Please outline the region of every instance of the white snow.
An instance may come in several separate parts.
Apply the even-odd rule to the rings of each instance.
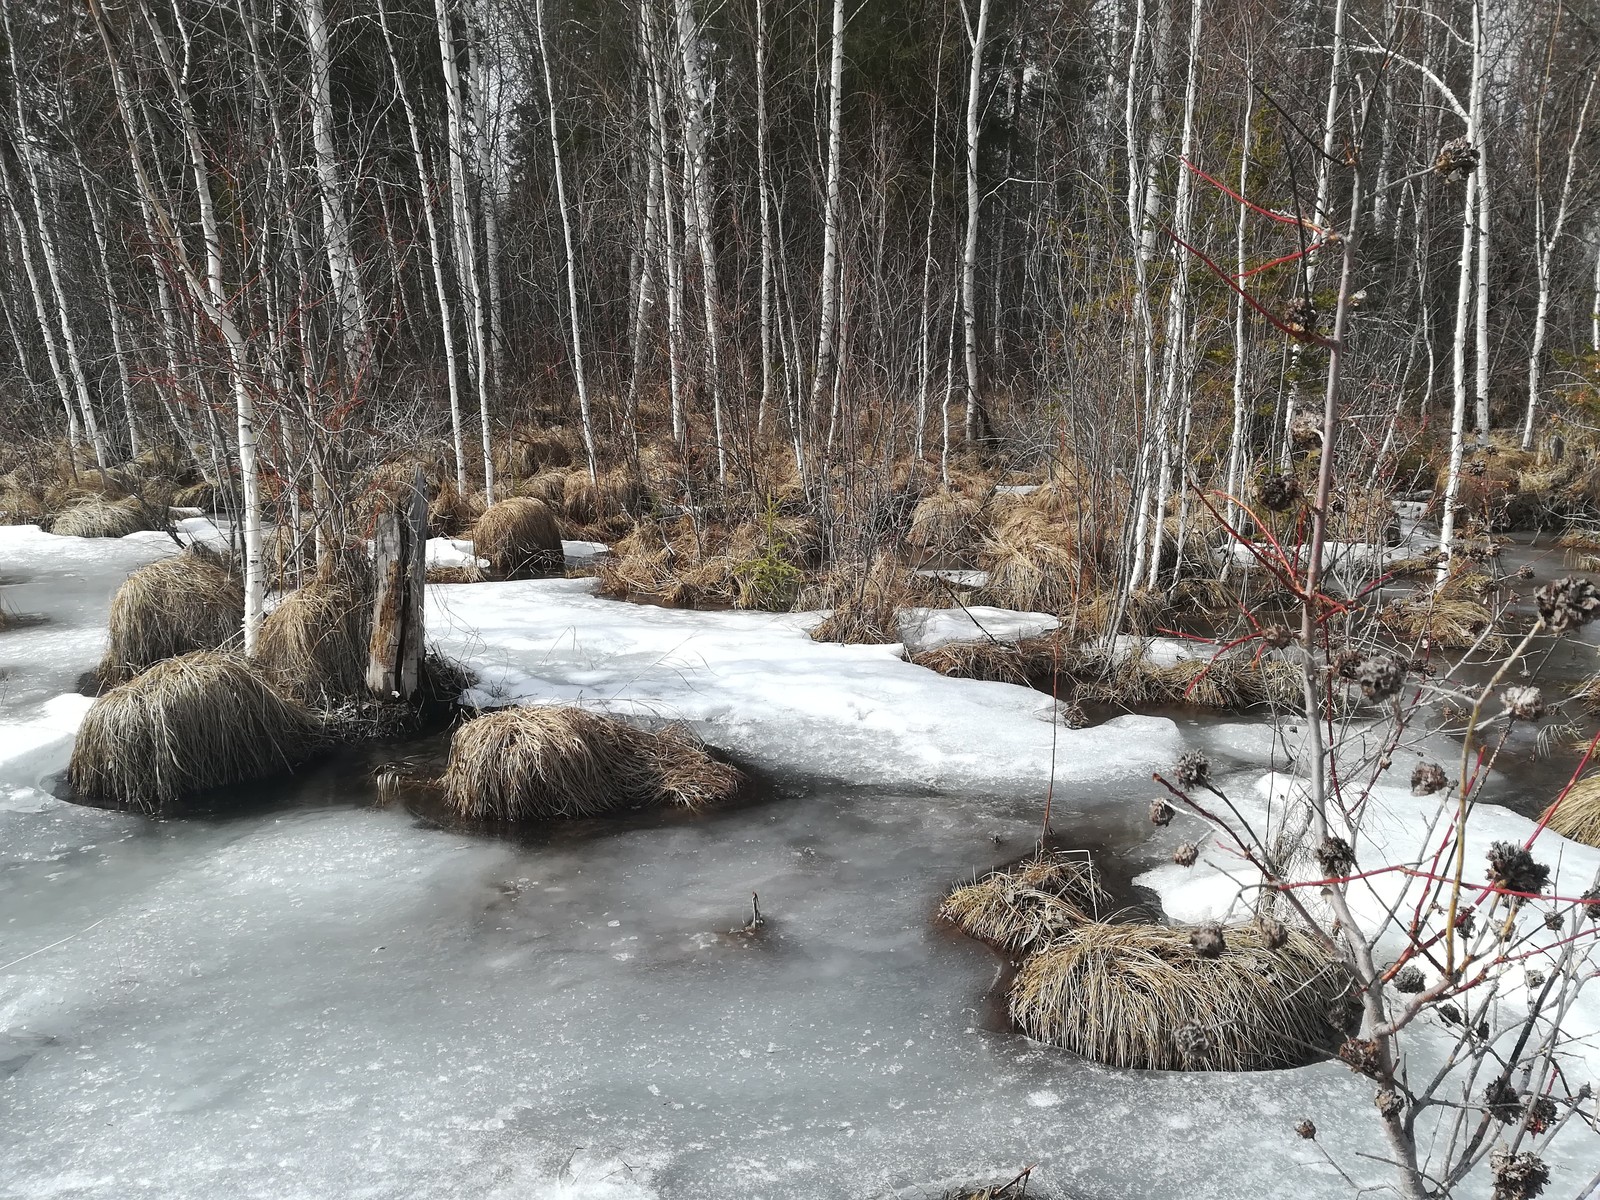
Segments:
[[[969,589],[981,588],[988,584],[990,576],[989,572],[981,570],[944,568],[922,568],[915,571],[915,575],[948,583],[954,587]]]
[[[1052,718],[1056,702],[1030,688],[947,678],[902,661],[900,645],[852,646],[813,642],[806,632],[820,615],[679,611],[596,598],[593,581],[577,579],[429,587],[428,635],[481,676],[468,700],[484,707],[521,703],[581,703],[610,711],[690,722],[708,741],[769,770],[823,775],[863,783],[962,789],[1044,783],[1054,768],[1057,779],[1084,780],[1145,772],[1178,752],[1177,728],[1166,718],[1124,716],[1092,730],[1069,730]],[[1052,619],[980,609],[972,611],[1023,630]]]
[[[987,606],[970,605],[956,608],[911,608],[902,610],[898,615],[899,631],[908,652],[917,653],[956,642],[995,640],[1013,642],[1045,633],[1058,627],[1060,622],[1055,616],[1039,613],[1027,613]]]
[[[428,539],[425,546],[425,563],[428,568],[484,567],[488,565],[487,560],[479,558],[474,554],[474,546],[471,540],[438,537]]]

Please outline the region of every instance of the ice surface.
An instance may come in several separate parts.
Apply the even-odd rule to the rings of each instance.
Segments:
[[[119,540],[59,537],[41,532],[36,525],[0,526],[0,599],[9,613],[24,619],[16,627],[0,633],[0,740],[5,737],[3,722],[28,718],[47,698],[73,689],[80,675],[96,667],[106,642],[105,621],[111,598],[127,573],[179,549],[165,533],[140,533]]]
[[[815,616],[676,612],[597,599],[582,580],[429,587],[431,633],[483,673],[481,700],[571,700],[687,721],[758,769],[805,778],[755,802],[703,814],[654,814],[577,825],[522,842],[444,832],[370,801],[369,761],[336,760],[285,789],[279,806],[230,819],[159,822],[57,802],[32,785],[64,756],[79,696],[0,713],[0,1154],[0,1197],[90,1200],[288,1200],[303,1197],[627,1200],[813,1200],[933,1197],[957,1181],[1003,1181],[1031,1162],[1040,1188],[1082,1200],[1348,1197],[1352,1190],[1292,1128],[1307,1117],[1358,1184],[1383,1183],[1370,1086],[1336,1064],[1254,1075],[1115,1072],[1083,1063],[1008,1033],[996,1002],[1005,964],[986,948],[934,926],[931,913],[946,886],[1028,852],[1049,786],[1057,834],[1094,851],[1114,880],[1145,872],[1171,852],[1144,817],[1152,767],[1166,767],[1184,745],[1231,746],[1237,760],[1220,777],[1259,807],[1273,752],[1241,723],[1213,728],[1140,717],[1076,732],[1047,721],[1049,700],[1024,688],[946,679],[900,660],[897,647],[817,645],[805,633]],[[0,530],[5,572],[70,583],[75,654],[93,664],[110,595],[126,571],[163,552],[152,542],[74,542]],[[0,636],[9,663],[37,689],[66,674],[49,643],[15,654],[17,631]],[[757,891],[768,923],[756,939],[737,935]],[[1553,1195],[1576,1190],[1578,1158],[1557,1162]]]

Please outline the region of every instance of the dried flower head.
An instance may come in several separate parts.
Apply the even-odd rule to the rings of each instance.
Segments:
[[[1582,894],[1581,901],[1587,908],[1587,916],[1590,921],[1600,922],[1600,885],[1595,885]]]
[[[1186,787],[1193,787],[1208,784],[1210,776],[1210,763],[1206,755],[1197,751],[1189,751],[1180,756],[1176,768],[1176,776],[1180,784]]]
[[[1332,660],[1331,665],[1336,675],[1340,678],[1352,681],[1356,679],[1363,657],[1360,653],[1349,649],[1337,653]]]
[[[1532,1133],[1542,1133],[1555,1123],[1557,1116],[1557,1109],[1554,1100],[1548,1096],[1530,1097],[1525,1108],[1524,1125]]]
[[[1356,680],[1368,700],[1381,700],[1397,694],[1403,685],[1406,664],[1399,659],[1391,656],[1374,656],[1361,660],[1356,669]]]
[[[1545,982],[1546,977],[1543,972],[1536,969],[1530,969],[1525,972],[1525,985],[1531,992],[1540,989]]]
[[[1528,721],[1536,720],[1544,715],[1545,709],[1541,691],[1538,687],[1520,685],[1504,688],[1501,698],[1507,712],[1513,718]]]
[[[1347,840],[1336,835],[1330,835],[1322,839],[1314,852],[1326,878],[1338,878],[1349,874],[1355,866],[1355,857],[1353,849]]]
[[[1529,580],[1535,577],[1535,571],[1531,564],[1524,564],[1518,568],[1515,573],[1518,579]]]
[[[1535,600],[1540,614],[1552,632],[1559,634],[1583,626],[1600,614],[1600,593],[1586,577],[1564,577],[1535,590]]]
[[[1518,1119],[1522,1112],[1522,1104],[1515,1088],[1503,1077],[1496,1077],[1487,1084],[1484,1091],[1484,1109],[1494,1119],[1508,1124]]]
[[[1339,1046],[1338,1057],[1354,1070],[1369,1077],[1378,1077],[1382,1071],[1382,1056],[1378,1042],[1371,1039],[1348,1038]]]
[[[1374,1103],[1380,1114],[1385,1119],[1393,1119],[1397,1117],[1404,1111],[1405,1103],[1400,1094],[1393,1089],[1385,1088],[1376,1093],[1374,1097]]]
[[[1279,650],[1286,648],[1295,640],[1296,634],[1288,627],[1281,624],[1275,624],[1263,628],[1260,635],[1264,645],[1272,649]]]
[[[1489,879],[1496,886],[1509,891],[1534,895],[1542,893],[1548,883],[1551,868],[1537,862],[1528,850],[1514,842],[1496,841],[1491,846],[1487,854]]]
[[[1317,1132],[1315,1124],[1309,1119],[1304,1119],[1296,1124],[1295,1129],[1296,1133],[1303,1139],[1311,1140],[1315,1139]]]
[[[1314,331],[1318,317],[1318,313],[1313,302],[1306,296],[1296,296],[1289,300],[1284,309],[1283,323],[1290,332],[1296,334],[1308,334]]]
[[[1406,994],[1418,994],[1425,990],[1426,982],[1424,974],[1417,966],[1408,964],[1395,974],[1392,980],[1392,984],[1397,991]]]
[[[1452,1002],[1446,1001],[1437,1005],[1438,1016],[1446,1023],[1452,1025],[1459,1025],[1463,1023],[1463,1017],[1459,1008]]]
[[[1164,800],[1158,798],[1151,801],[1149,807],[1149,818],[1152,825],[1163,827],[1169,824],[1173,820],[1175,813],[1174,807]]]
[[[1549,1181],[1549,1170],[1542,1160],[1530,1152],[1513,1154],[1507,1147],[1497,1147],[1491,1158],[1491,1171],[1494,1183],[1492,1200],[1534,1200],[1541,1195]]]
[[[1545,915],[1543,923],[1545,928],[1552,931],[1559,931],[1563,926],[1564,922],[1562,916],[1559,912],[1553,911]]]
[[[1290,427],[1290,439],[1297,448],[1305,448],[1321,445],[1323,438],[1322,420],[1310,413],[1301,413],[1295,417]],[[1316,313],[1312,310],[1312,320],[1314,321]]]
[[[1184,867],[1192,867],[1198,859],[1198,848],[1193,842],[1187,842],[1180,845],[1173,851],[1172,860],[1175,864]]]
[[[1174,1042],[1187,1063],[1194,1064],[1202,1061],[1213,1050],[1214,1042],[1207,1030],[1196,1024],[1187,1024],[1174,1030]]]
[[[1436,157],[1432,170],[1447,181],[1464,179],[1476,169],[1480,160],[1480,152],[1466,135],[1445,142]]]
[[[1411,779],[1411,791],[1414,796],[1423,796],[1433,794],[1445,788],[1448,784],[1448,779],[1442,767],[1434,763],[1421,763],[1414,769]]]
[[[1458,912],[1455,921],[1455,929],[1465,937],[1471,937],[1474,931],[1476,922],[1476,910],[1472,908],[1466,908]]]
[[[1222,927],[1215,923],[1207,923],[1196,926],[1191,930],[1190,937],[1191,946],[1200,957],[1209,958],[1220,957],[1227,947]]]
[[[1263,480],[1258,489],[1258,499],[1263,506],[1274,512],[1286,512],[1295,507],[1303,499],[1303,491],[1297,479],[1290,474],[1274,474]]]

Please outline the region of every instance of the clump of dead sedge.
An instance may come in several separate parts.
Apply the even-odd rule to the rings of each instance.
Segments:
[[[952,890],[941,904],[938,916],[975,938],[1005,950],[1027,952],[1037,949],[1092,919],[1108,901],[1088,855],[1061,851],[1043,851],[1008,869],[994,871],[972,883]]]
[[[262,622],[255,658],[278,685],[305,702],[322,704],[365,694],[376,587],[371,564],[362,552],[331,557],[314,580],[284,596]]]
[[[1335,1038],[1327,1014],[1347,988],[1340,968],[1307,933],[1284,930],[1281,944],[1273,949],[1265,932],[1254,926],[1228,927],[1219,953],[1203,952],[1213,940],[1193,938],[1190,929],[1155,925],[1086,923],[1025,961],[1010,991],[1011,1018],[1028,1036],[1118,1068],[1253,1071],[1301,1064],[1312,1058]]]
[[[244,593],[241,577],[222,556],[192,548],[134,571],[117,590],[109,610],[109,643],[97,674],[106,686],[121,683],[158,662],[187,652],[221,648],[240,635],[244,610]]]
[[[564,562],[560,528],[555,515],[547,504],[529,497],[512,497],[489,507],[473,526],[472,538],[477,556],[489,562],[488,573],[493,579],[525,578],[560,568]]]
[[[697,808],[734,797],[743,780],[738,769],[711,756],[684,730],[674,727],[653,734],[620,719],[570,707],[524,707],[501,710],[478,717],[460,726],[452,738],[448,764],[441,782],[447,802],[462,819],[493,823],[587,817],[652,806]]]
[[[75,743],[68,774],[75,792],[98,802],[147,811],[167,811],[180,802],[216,788],[270,777],[293,769],[317,751],[322,731],[311,711],[278,691],[244,658],[216,651],[198,651],[165,660],[100,696],[87,712]]]

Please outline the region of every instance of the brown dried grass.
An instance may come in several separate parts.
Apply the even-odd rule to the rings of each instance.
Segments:
[[[138,497],[110,500],[98,495],[84,495],[56,515],[51,523],[50,532],[57,535],[90,538],[120,538],[133,533],[151,530],[157,526]]]
[[[595,817],[619,811],[664,805],[694,809],[734,797],[744,779],[737,769],[710,756],[688,733],[675,727],[652,734],[616,718],[566,707],[526,707],[501,710],[467,721],[453,735],[446,772],[441,781],[447,801],[459,816],[475,821],[500,822]]]
[[[900,641],[896,614],[902,608],[935,605],[942,600],[937,582],[915,574],[885,553],[865,563],[852,563],[836,567],[803,594],[797,606],[803,609],[826,608],[832,611],[810,632],[814,641],[850,644],[886,644]]]
[[[366,679],[376,587],[370,563],[361,555],[336,558],[318,578],[283,597],[263,621],[256,648],[256,660],[278,686],[305,702],[326,705],[367,694]]]
[[[1281,949],[1271,950],[1257,926],[1239,926],[1226,929],[1227,948],[1216,958],[1203,957],[1193,949],[1187,928],[1137,924],[1084,923],[1025,961],[1012,986],[1009,1001],[1011,1018],[1026,1035],[1110,1066],[1135,1069],[1260,1070],[1303,1064],[1328,1046],[1334,1035],[1327,1014],[1347,989],[1346,977],[1334,961],[1305,933],[1292,929]]]
[[[962,929],[968,935],[1003,950],[1027,953],[1040,948],[1094,918],[1109,900],[1087,855],[1060,851],[1044,851],[1014,866],[992,872],[973,883],[952,890],[940,905],[939,918]]]
[[[563,555],[560,528],[554,513],[541,501],[526,497],[514,497],[490,506],[475,523],[472,534],[476,555],[489,561],[488,573],[491,578],[502,579],[525,578],[563,566]]]
[[[1590,774],[1577,782],[1557,801],[1548,806],[1540,819],[1556,833],[1571,840],[1600,848],[1600,774]]]
[[[68,775],[75,792],[95,800],[147,811],[165,811],[182,800],[215,788],[270,777],[293,769],[317,751],[322,737],[319,723],[305,707],[276,691],[247,659],[215,651],[198,651],[163,661],[99,697],[85,716],[74,746]]]
[[[240,636],[244,611],[244,592],[241,577],[219,556],[192,548],[134,571],[117,590],[109,610],[109,643],[98,670],[98,678],[106,685],[117,685],[161,661],[189,652],[222,648]]]

